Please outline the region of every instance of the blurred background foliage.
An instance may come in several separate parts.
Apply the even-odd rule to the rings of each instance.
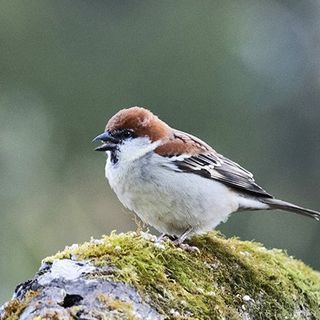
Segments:
[[[134,105],[148,106],[163,119],[179,129],[190,132],[209,142],[220,152],[253,171],[258,183],[277,196],[311,208],[320,209],[319,195],[320,185],[320,89],[319,43],[320,37],[320,2],[315,0],[168,1],[107,1],[1,0],[0,5],[0,137],[1,141],[0,282],[0,302],[8,299],[16,284],[32,276],[39,266],[40,260],[69,244],[86,241],[90,236],[98,237],[113,230],[126,231],[136,229],[132,216],[126,212],[108,186],[104,176],[104,155],[93,152],[92,137],[101,133],[108,118],[121,108]],[[282,248],[316,268],[320,268],[320,224],[313,220],[291,214],[264,211],[236,214],[218,228],[228,236],[236,235],[244,239],[255,239],[270,247]]]

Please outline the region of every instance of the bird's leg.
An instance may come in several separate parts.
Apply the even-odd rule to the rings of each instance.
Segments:
[[[165,234],[167,233],[162,233],[158,238],[157,236],[156,242],[161,242],[163,240],[168,239],[172,241],[174,241],[178,238],[176,236]]]
[[[157,236],[156,242],[159,243],[160,242],[167,236],[166,233],[162,233],[158,238]]]
[[[190,227],[184,231],[174,242],[179,245],[183,243],[184,241],[193,230],[193,227]]]
[[[188,245],[190,244],[184,243],[183,243],[184,241],[193,230],[193,227],[190,227],[180,235],[174,242],[174,244],[178,245],[180,248],[186,251],[191,252],[198,252],[199,254],[200,250],[197,247],[193,246]]]

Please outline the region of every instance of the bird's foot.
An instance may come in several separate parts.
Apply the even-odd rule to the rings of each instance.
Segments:
[[[178,241],[181,239],[176,239],[178,240],[173,241],[174,244],[183,250],[187,252],[196,253],[200,253],[200,249],[198,247],[189,245],[189,244],[181,242],[182,241]]]
[[[181,249],[187,252],[194,253],[200,253],[200,249],[198,247],[189,245],[190,244],[185,243],[181,243],[179,246]]]

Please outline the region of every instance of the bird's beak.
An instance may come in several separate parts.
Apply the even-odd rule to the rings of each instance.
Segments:
[[[94,149],[96,150],[94,151],[112,151],[116,149],[119,142],[119,140],[115,138],[107,131],[99,135],[92,140],[92,142],[101,141],[103,144]]]

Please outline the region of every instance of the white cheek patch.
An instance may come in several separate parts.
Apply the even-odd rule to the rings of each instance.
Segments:
[[[156,149],[161,143],[161,141],[151,142],[149,138],[147,137],[139,137],[137,138],[129,139],[119,146],[119,161],[122,162],[130,162],[142,157],[148,153]]]

